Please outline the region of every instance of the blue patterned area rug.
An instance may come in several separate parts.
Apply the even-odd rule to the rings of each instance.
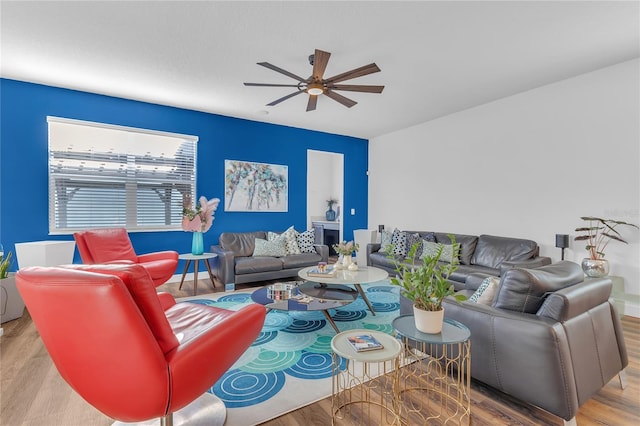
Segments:
[[[289,312],[272,310],[268,313],[261,333],[253,344],[217,383],[209,391],[223,400],[227,408],[227,418],[226,425],[233,426],[257,425],[327,397],[331,395],[331,340],[336,333],[320,311],[310,312]],[[376,312],[375,316],[371,314],[361,297],[349,305],[329,312],[341,331],[356,329],[371,329],[392,334],[391,321],[399,315],[399,288],[385,280],[363,286]],[[235,310],[252,303],[251,290],[216,294],[180,299],[187,301]]]

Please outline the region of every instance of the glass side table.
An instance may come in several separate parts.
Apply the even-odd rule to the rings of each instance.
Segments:
[[[398,393],[399,409],[403,422],[407,424],[451,424],[466,425],[470,424],[470,361],[471,346],[469,329],[465,325],[453,320],[445,319],[441,333],[435,334],[422,333],[416,329],[413,315],[403,315],[393,320],[392,326],[401,338],[404,346]],[[421,392],[419,398],[412,398],[411,392]]]
[[[402,425],[401,419],[398,414],[397,390],[398,386],[400,356],[402,349],[400,342],[392,336],[381,332],[363,329],[355,329],[337,334],[331,341],[332,354],[332,425]],[[385,347],[381,349],[361,352],[356,352],[347,340],[348,336],[372,335]]]

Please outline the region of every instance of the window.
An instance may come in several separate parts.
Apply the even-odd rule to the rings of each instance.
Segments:
[[[124,227],[131,231],[181,230],[182,210],[186,200],[195,198],[196,154],[197,137],[52,117],[47,117],[49,132],[49,233],[54,234],[65,234],[84,229],[106,227]]]

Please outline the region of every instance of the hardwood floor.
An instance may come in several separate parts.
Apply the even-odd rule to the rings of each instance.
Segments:
[[[0,339],[0,425],[7,426],[30,425],[91,426],[108,426],[113,421],[93,408],[74,392],[59,375],[50,358],[26,309],[22,318],[3,324],[4,334]],[[640,418],[640,319],[627,316],[622,320],[629,358],[626,389],[622,390],[617,379],[613,379],[597,394],[581,407],[577,417],[578,426],[612,425],[619,426],[637,424]],[[524,405],[476,382],[472,382],[472,426],[495,425],[546,425],[563,424],[558,419],[539,409]],[[330,424],[331,408],[330,397],[265,423],[268,426],[317,426]],[[178,290],[178,283],[169,283],[159,287],[159,291],[168,291],[176,297],[192,296],[193,290],[192,282],[185,282],[182,290]],[[210,280],[200,279],[198,283],[198,295],[214,292]],[[221,292],[223,287],[218,285],[214,291]],[[244,288],[252,286],[238,286]]]

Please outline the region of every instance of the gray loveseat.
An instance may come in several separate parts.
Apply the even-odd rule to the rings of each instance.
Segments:
[[[305,267],[316,265],[321,261],[328,262],[329,248],[325,245],[314,244],[315,252],[311,253],[292,254],[284,256],[253,256],[256,238],[267,240],[267,231],[237,233],[231,232],[222,233],[219,238],[219,244],[211,246],[211,253],[217,254],[216,258],[211,259],[212,271],[217,280],[224,284],[236,284],[283,278],[297,277],[297,272]]]
[[[495,276],[502,276],[505,271],[518,267],[525,268],[535,268],[550,264],[552,259],[539,255],[539,248],[536,242],[531,240],[487,235],[478,235],[452,234],[461,247],[460,254],[460,263],[457,269],[449,278],[457,291],[467,288],[467,278],[474,280],[473,274],[485,274]],[[369,243],[366,248],[367,264],[386,270],[392,277],[396,273],[394,264],[384,251],[380,251],[381,243]],[[418,240],[422,239],[444,244],[452,244],[447,232],[403,231],[406,236],[415,236]],[[396,256],[396,260],[403,261],[402,256]],[[477,288],[478,284],[475,280],[471,285]],[[407,245],[411,245],[411,239],[409,239]],[[416,262],[423,262],[418,258]]]
[[[515,268],[504,271],[499,280],[497,292],[489,304],[474,303],[470,301],[457,302],[451,298],[444,301],[445,317],[463,323],[471,330],[471,377],[513,397],[541,408],[574,425],[578,408],[618,374],[624,386],[623,369],[628,365],[628,359],[620,319],[610,295],[612,284],[609,278],[585,278],[580,266],[572,262],[564,261],[534,269]],[[412,305],[408,299],[401,297],[401,314],[412,314]],[[472,283],[480,283],[482,277],[477,275],[476,280],[468,280],[470,287],[461,291],[470,297],[476,289]]]

